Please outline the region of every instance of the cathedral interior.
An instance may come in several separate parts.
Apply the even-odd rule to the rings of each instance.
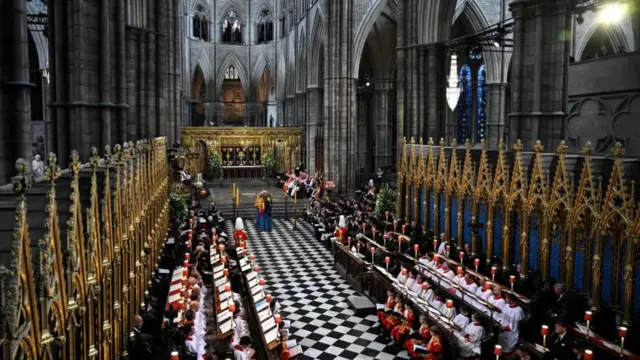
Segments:
[[[0,359],[133,359],[146,355],[161,359],[345,359],[570,359],[640,359],[640,190],[635,180],[640,173],[640,79],[640,0],[3,0],[0,7],[0,182],[0,251]],[[454,310],[476,312],[481,303],[453,294],[418,258],[438,262],[438,255],[476,279],[503,285],[508,305],[519,304],[527,316],[517,321],[493,302],[477,315],[486,329],[476,348],[464,328],[430,315],[418,288],[414,300],[407,276],[419,277],[455,300]],[[245,272],[249,252],[259,257],[262,295],[277,297],[288,329],[281,335],[281,315],[272,308],[278,335],[267,332],[251,286],[258,270]],[[319,290],[291,291],[285,278],[298,270],[304,278],[332,279],[330,291],[313,298]],[[241,307],[250,348],[234,322],[226,332],[220,313]],[[356,295],[382,306],[376,316],[340,307]],[[402,293],[406,310],[397,318],[386,304],[387,290]],[[218,285],[215,259],[222,264],[238,307]],[[563,333],[553,339],[554,325],[573,335],[572,353],[562,353]],[[570,320],[549,311],[571,294]],[[422,322],[408,320],[408,308],[440,330],[422,335]],[[203,326],[202,343],[192,349],[187,329]],[[423,354],[396,343],[428,340]],[[193,276],[202,291],[197,307],[190,302]],[[194,324],[184,324],[187,307],[198,314]],[[172,276],[180,278],[185,261],[178,301]],[[432,340],[440,336],[448,344],[438,351]],[[271,226],[259,221],[267,206]],[[179,201],[186,202],[184,216],[175,209]],[[190,244],[204,234],[204,247]],[[439,252],[437,243],[446,244],[446,257]],[[246,227],[238,228],[236,217],[245,219]],[[310,242],[308,254],[297,247]],[[326,299],[336,299],[329,310]]]

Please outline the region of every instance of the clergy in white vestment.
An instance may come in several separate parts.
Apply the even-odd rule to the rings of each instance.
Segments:
[[[463,331],[470,322],[469,316],[469,312],[467,308],[461,308],[461,312],[454,317],[453,322],[455,324],[462,330],[459,331]]]
[[[204,315],[201,310],[200,306],[200,302],[196,301],[191,301],[189,304],[189,308],[194,311],[196,316],[194,321],[194,325],[197,331],[196,333],[198,334],[202,333],[203,330],[206,329],[206,321]]]
[[[505,295],[506,303],[502,309],[502,314],[501,322],[504,327],[504,331],[499,334],[498,342],[502,347],[504,352],[511,352],[514,350],[518,343],[520,321],[524,319],[525,315],[523,310],[516,302],[515,297],[511,294]]]
[[[446,247],[447,243],[446,238],[446,234],[442,233],[440,235],[440,240],[441,240],[440,244],[438,248],[438,255],[442,256],[446,256]]]
[[[460,357],[461,356],[465,358],[473,357],[480,354],[480,348],[482,340],[484,336],[484,329],[481,323],[481,318],[479,314],[473,314],[473,322],[465,327],[462,338],[459,338],[458,344]]]

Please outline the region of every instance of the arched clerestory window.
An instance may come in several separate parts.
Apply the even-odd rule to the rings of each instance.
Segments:
[[[273,18],[271,13],[268,9],[264,9],[260,11],[259,16],[256,23],[257,27],[257,44],[273,41],[274,37],[274,27]]]
[[[222,39],[222,43],[227,43],[242,44],[242,26],[239,18],[237,17],[237,13],[233,10],[229,10],[226,15],[221,25]]]
[[[192,21],[193,29],[193,34],[194,38],[199,39],[205,41],[209,41],[209,19],[206,14],[204,6],[198,3],[195,10]]]
[[[456,126],[457,130],[456,138],[458,143],[462,144],[468,139],[473,143],[477,143],[486,137],[486,120],[487,98],[486,68],[482,61],[482,56],[481,51],[471,51],[466,59],[467,63],[463,60],[463,64],[460,69],[459,78],[461,91],[457,109],[457,122]]]

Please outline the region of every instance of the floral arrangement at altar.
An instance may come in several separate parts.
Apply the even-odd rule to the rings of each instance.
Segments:
[[[270,193],[264,190],[257,195],[255,203],[257,224],[258,228],[262,231],[271,231],[272,227],[271,211],[272,205],[272,197]]]

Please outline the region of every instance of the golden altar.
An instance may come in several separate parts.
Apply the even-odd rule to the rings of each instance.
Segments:
[[[183,127],[181,131],[181,143],[184,148],[191,152],[200,154],[197,158],[191,160],[189,169],[194,169],[198,172],[204,172],[207,160],[210,156],[217,155],[221,163],[221,176],[225,178],[260,178],[265,176],[262,167],[262,157],[270,153],[275,161],[274,172],[289,172],[300,164],[300,156],[302,127],[280,127],[276,128],[260,127]]]

